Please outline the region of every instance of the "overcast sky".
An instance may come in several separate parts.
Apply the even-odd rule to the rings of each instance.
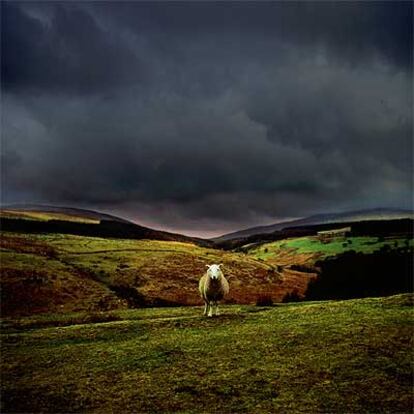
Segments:
[[[199,236],[211,236],[242,228],[318,213],[377,207],[411,208],[413,176],[413,73],[412,2],[218,2],[16,2],[1,2],[1,76],[2,98],[1,145],[2,167],[2,203],[31,202],[91,208],[113,213],[145,225]]]

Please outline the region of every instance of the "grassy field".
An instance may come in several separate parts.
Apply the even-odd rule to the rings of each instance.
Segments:
[[[251,248],[247,254],[202,247],[189,243],[170,241],[116,239],[57,234],[29,234],[1,232],[0,258],[2,270],[1,287],[1,311],[4,316],[22,316],[47,312],[103,311],[143,305],[198,305],[201,301],[198,292],[198,281],[205,270],[205,264],[223,263],[223,270],[231,285],[230,294],[227,298],[227,303],[255,303],[263,297],[271,298],[275,302],[280,302],[290,292],[296,292],[300,295],[304,294],[310,280],[316,276],[312,267],[317,259],[352,249],[365,252],[371,252],[386,244],[393,248],[410,243],[404,239],[380,240],[373,238],[336,239],[326,244],[314,238],[295,238]],[[292,265],[309,265],[309,270],[305,271]]]
[[[62,312],[86,310],[106,310],[125,307],[129,305],[115,295],[113,287],[133,289],[149,303],[164,302],[193,305],[200,304],[198,289],[198,281],[205,270],[205,264],[223,263],[223,269],[232,286],[229,302],[246,303],[255,302],[260,295],[271,291],[275,299],[283,297],[284,291],[280,284],[281,277],[274,267],[243,254],[201,247],[188,243],[165,241],[113,239],[57,234],[23,234],[2,232],[0,258],[2,266],[2,315],[28,315],[41,312]]]
[[[320,240],[315,236],[288,239],[264,244],[251,248],[249,254],[258,259],[269,261],[276,259],[281,255],[288,253],[293,253],[298,256],[305,255],[320,259],[335,255],[352,250],[363,253],[371,253],[385,246],[389,246],[393,248],[403,247],[407,245],[414,246],[414,241],[411,239],[392,237],[394,238],[362,237],[338,237],[334,238],[328,242],[324,242]]]
[[[85,313],[43,316],[5,320],[2,331],[2,412],[87,412],[273,413],[278,412],[323,413],[408,413],[412,412],[413,296],[407,294],[393,297],[280,305],[266,308],[232,305],[224,306],[222,316],[210,319],[201,317],[201,307],[161,309],[122,310],[99,314],[104,323],[99,323],[99,316]]]

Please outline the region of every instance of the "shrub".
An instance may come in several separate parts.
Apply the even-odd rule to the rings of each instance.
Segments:
[[[310,282],[305,296],[307,300],[343,299],[360,298],[372,296],[386,296],[413,291],[412,275],[413,269],[412,257],[413,249],[392,249],[387,244],[380,249],[371,254],[358,253],[351,251],[315,263],[320,269],[319,277]]]
[[[271,306],[273,305],[273,301],[271,295],[267,294],[263,294],[258,296],[256,302],[256,306]]]
[[[307,273],[315,273],[315,268],[311,266],[303,264],[294,264],[289,267],[293,270],[294,270]]]
[[[293,291],[286,294],[282,300],[283,303],[296,302],[302,301],[302,297],[300,297],[297,289],[294,289]]]
[[[118,297],[127,301],[129,307],[133,308],[144,307],[146,303],[145,297],[135,288],[130,286],[116,285],[110,285],[109,287]]]

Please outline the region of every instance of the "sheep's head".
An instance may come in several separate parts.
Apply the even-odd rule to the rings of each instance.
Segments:
[[[221,277],[222,273],[220,267],[222,264],[214,264],[210,265],[206,265],[206,267],[208,267],[207,273],[210,278],[214,280],[218,280]]]

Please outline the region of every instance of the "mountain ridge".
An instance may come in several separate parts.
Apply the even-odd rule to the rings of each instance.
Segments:
[[[24,211],[30,211],[51,212],[62,213],[82,217],[101,220],[109,220],[133,224],[132,222],[123,218],[113,215],[107,213],[103,213],[93,210],[73,207],[61,206],[56,206],[40,204],[23,203],[21,204],[16,204],[2,205],[0,208],[1,210]]]
[[[71,207],[55,206],[35,204],[15,204],[1,206],[0,211],[1,230],[10,231],[35,233],[44,232],[74,234],[89,236],[156,240],[177,241],[207,245],[213,244],[212,242],[204,239],[155,229],[137,224],[122,218],[112,215],[91,210]],[[95,220],[97,222],[77,222],[70,219],[74,217],[82,219]],[[42,220],[37,219],[35,215],[39,213],[46,215]],[[30,217],[30,213],[34,213],[34,217]],[[48,218],[47,213],[52,214]]]
[[[99,224],[107,227],[109,222],[113,222],[116,227],[125,226],[126,234],[131,233],[133,228],[143,236],[151,239],[168,240],[176,240],[203,243],[219,243],[239,239],[246,238],[250,236],[262,234],[268,234],[288,228],[292,228],[311,225],[356,222],[370,220],[387,220],[399,218],[414,218],[413,210],[393,208],[382,208],[364,209],[349,211],[344,211],[337,213],[320,213],[298,219],[283,221],[268,225],[251,227],[208,239],[197,237],[192,237],[181,234],[155,229],[138,224],[118,216],[93,210],[73,207],[47,205],[31,203],[1,205],[0,211],[5,211],[21,213],[35,212],[57,214],[62,214],[64,217],[59,219],[65,222],[64,216],[69,216],[93,220],[97,220]],[[56,217],[53,216],[47,220],[52,224],[56,224]],[[3,225],[9,220],[1,216]],[[120,234],[121,228],[117,228],[116,232]]]
[[[209,239],[215,242],[221,242],[250,236],[258,234],[267,234],[290,227],[299,227],[302,225],[325,224],[355,221],[378,220],[385,220],[399,218],[410,218],[414,217],[413,211],[411,210],[392,208],[377,208],[373,209],[369,209],[348,211],[337,213],[321,213],[298,219],[280,222],[263,226],[257,226],[229,233]]]

